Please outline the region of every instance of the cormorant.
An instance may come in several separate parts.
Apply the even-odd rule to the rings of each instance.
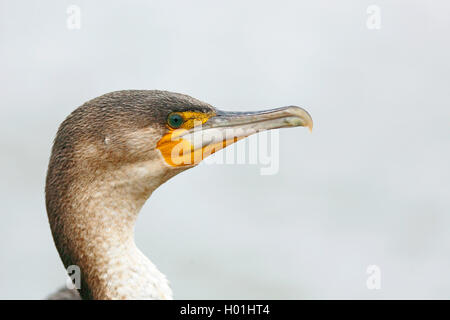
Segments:
[[[134,225],[139,211],[154,190],[173,176],[196,165],[207,156],[229,145],[258,131],[297,126],[312,128],[312,119],[304,109],[293,106],[258,112],[225,112],[184,94],[153,90],[125,90],[106,94],[89,101],[76,109],[61,124],[55,138],[49,163],[46,182],[46,206],[53,239],[65,267],[77,265],[81,272],[81,286],[79,293],[83,299],[172,299],[172,293],[166,278],[146,256],[136,247],[134,239]],[[77,297],[66,289],[51,298]]]

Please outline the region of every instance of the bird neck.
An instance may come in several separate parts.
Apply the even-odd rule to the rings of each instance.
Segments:
[[[139,211],[152,192],[162,183],[170,177],[151,169],[150,162],[139,167],[133,166],[116,170],[109,170],[95,177],[84,175],[77,175],[66,189],[67,196],[60,197],[64,201],[57,207],[59,212],[54,212],[51,200],[48,207],[50,223],[56,246],[66,267],[70,265],[77,265],[81,272],[81,283],[80,294],[85,299],[172,299],[172,293],[166,278],[146,256],[136,247],[134,239],[134,227]]]
[[[172,299],[172,292],[165,276],[157,268],[137,247],[134,240],[134,222],[138,212],[129,208],[132,207],[119,203],[114,199],[104,197],[102,201],[105,205],[101,206],[101,210],[97,208],[92,211],[87,208],[82,211],[90,217],[90,222],[82,226],[76,226],[71,234],[85,235],[83,239],[76,238],[74,242],[76,246],[71,258],[80,268],[83,279],[81,293],[83,297],[97,299]],[[115,200],[114,208],[108,206],[108,204]]]
[[[172,299],[172,293],[165,275],[160,272],[157,268],[136,246],[132,238],[125,240],[125,237],[111,237],[107,240],[98,241],[99,245],[84,246],[78,248],[78,252],[84,253],[82,258],[78,260],[85,281],[82,282],[82,286],[86,286],[85,290],[81,289],[82,296],[94,299],[122,299],[126,300],[135,299]]]

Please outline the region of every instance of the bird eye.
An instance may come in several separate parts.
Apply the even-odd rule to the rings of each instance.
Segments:
[[[170,127],[171,127],[175,129],[180,127],[183,123],[183,117],[180,115],[176,113],[173,113],[169,115],[167,121]]]

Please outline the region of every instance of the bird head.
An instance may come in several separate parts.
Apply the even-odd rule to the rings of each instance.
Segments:
[[[157,187],[178,173],[194,166],[211,154],[239,140],[259,131],[285,127],[302,126],[312,129],[312,119],[306,111],[298,107],[288,107],[258,112],[227,112],[221,111],[208,104],[182,94],[160,91],[138,90],[129,90],[109,93],[89,101],[76,109],[60,125],[54,142],[49,164],[46,183],[46,206],[54,241],[65,266],[76,265],[81,268],[83,285],[80,291],[83,298],[104,298],[121,296],[105,281],[104,274],[109,272],[109,264],[118,252],[125,256],[134,251],[134,224],[141,207]],[[137,296],[145,291],[142,287]]]
[[[79,175],[83,174],[95,180],[95,175],[106,171],[111,173],[121,168],[135,168],[126,174],[130,179],[139,174],[152,179],[156,186],[176,174],[194,166],[210,155],[243,138],[260,131],[288,127],[303,126],[312,129],[312,119],[304,109],[294,106],[256,112],[228,112],[219,110],[208,104],[183,94],[153,90],[126,90],[109,93],[89,101],[74,111],[60,126],[54,144],[50,161],[48,182],[59,177],[70,175],[71,170]],[[65,174],[51,174],[55,171]]]

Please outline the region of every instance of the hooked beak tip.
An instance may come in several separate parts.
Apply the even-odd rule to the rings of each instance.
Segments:
[[[304,109],[296,106],[291,106],[286,108],[286,111],[292,115],[298,121],[293,121],[300,123],[296,125],[306,127],[308,128],[310,133],[312,132],[313,126],[313,122],[312,118],[308,112]]]

